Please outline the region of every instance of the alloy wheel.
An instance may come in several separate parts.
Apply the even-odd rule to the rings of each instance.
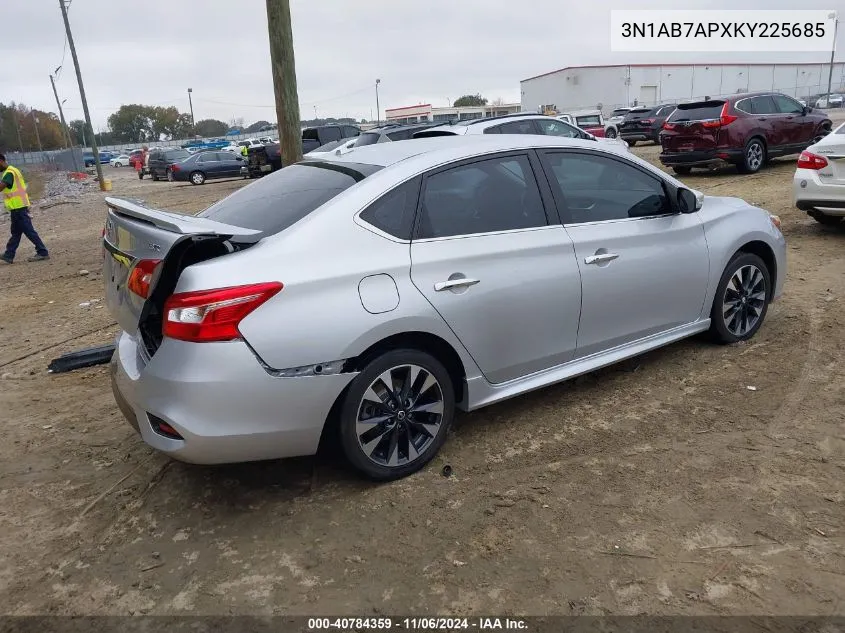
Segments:
[[[732,276],[727,285],[723,299],[722,314],[725,326],[734,336],[742,337],[755,327],[762,315],[766,300],[766,286],[765,279],[761,271],[754,265],[748,264],[740,267]]]
[[[199,172],[196,172],[191,175],[191,179],[192,183],[196,185],[200,185],[204,183],[205,178],[203,174]]]
[[[763,152],[763,148],[760,143],[755,141],[748,146],[746,159],[748,166],[751,171],[756,171],[761,167],[764,160]]]
[[[431,372],[417,365],[406,364],[396,366],[382,373],[368,387],[358,406],[356,432],[358,443],[364,455],[371,461],[381,466],[392,467],[404,466],[417,460],[430,446],[441,431],[444,411],[444,397],[440,384]]]

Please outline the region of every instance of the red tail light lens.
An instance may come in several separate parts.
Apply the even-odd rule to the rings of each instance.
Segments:
[[[181,168],[178,164],[175,164],[171,165],[171,171],[173,172],[177,172],[181,170]]]
[[[664,130],[674,130],[676,127],[676,125],[667,121],[662,126]]]
[[[133,269],[129,277],[127,284],[128,289],[140,297],[146,299],[149,297],[150,285],[157,266],[161,263],[161,260],[140,260]]]
[[[799,168],[815,170],[819,170],[825,167],[829,164],[826,158],[808,151],[803,151],[800,155],[796,166]]]
[[[165,302],[164,311],[163,336],[193,342],[229,341],[240,338],[239,323],[249,314],[283,289],[283,284],[279,282],[264,283],[218,289],[174,294]]]
[[[728,114],[728,104],[729,103],[725,102],[721,112],[719,121],[721,126],[725,126],[737,120],[738,118],[736,115]]]

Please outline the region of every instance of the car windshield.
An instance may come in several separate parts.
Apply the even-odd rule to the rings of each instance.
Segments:
[[[625,108],[627,109],[618,109],[613,111],[611,115],[615,117],[616,116],[623,116],[629,112],[629,109]]]
[[[364,133],[359,136],[354,146],[358,147],[370,145],[378,143],[380,136],[378,133],[367,132],[369,133]]]
[[[715,101],[709,101],[681,104],[677,108],[668,118],[668,122],[687,121],[696,121],[718,119],[725,102],[723,101],[713,100]]]
[[[237,191],[209,207],[198,215],[215,221],[260,231],[265,235],[272,235],[283,231],[359,181],[382,168],[378,166],[350,163],[335,163],[306,160],[273,173]]]

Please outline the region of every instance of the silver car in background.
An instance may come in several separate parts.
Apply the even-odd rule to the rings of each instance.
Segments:
[[[180,460],[199,463],[234,462],[314,454],[323,436],[336,433],[350,462],[370,478],[388,481],[419,470],[442,446],[457,409],[472,410],[550,385],[705,331],[726,344],[747,339],[761,328],[769,303],[780,294],[785,274],[785,245],[776,217],[737,198],[706,197],[613,144],[545,136],[495,134],[381,143],[289,166],[237,191],[194,217],[150,209],[127,200],[110,197],[104,237],[107,304],[122,328],[112,366],[114,394],[122,412],[149,445]]]

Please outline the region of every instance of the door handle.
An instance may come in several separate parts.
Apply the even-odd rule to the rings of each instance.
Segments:
[[[585,264],[597,264],[607,262],[614,260],[620,256],[618,254],[608,253],[603,254],[599,254],[585,257]]]
[[[455,288],[464,287],[468,287],[479,283],[480,279],[460,278],[455,279],[451,279],[447,281],[438,282],[434,284],[434,290],[438,292]]]

